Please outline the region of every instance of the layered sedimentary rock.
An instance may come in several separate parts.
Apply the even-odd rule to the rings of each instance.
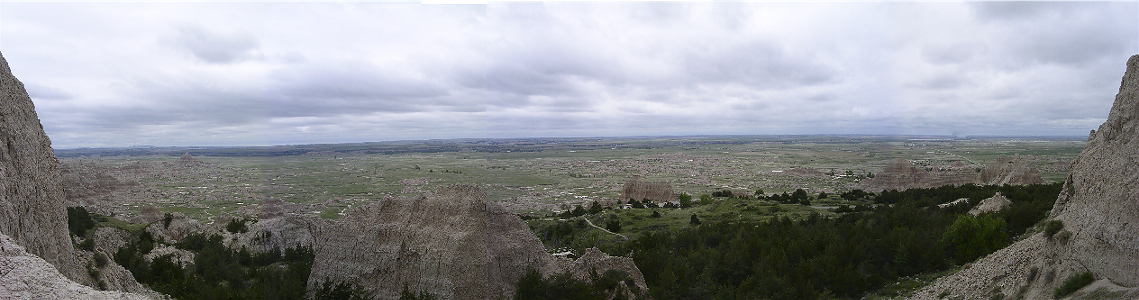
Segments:
[[[978,175],[978,183],[992,185],[1002,185],[1006,184],[1015,185],[1038,184],[1043,182],[1038,170],[1034,168],[1026,161],[1014,156],[1000,156],[992,163],[985,166]]]
[[[73,255],[74,251],[67,228],[67,217],[59,163],[35,112],[33,104],[22,83],[14,77],[6,61],[0,55],[0,95],[2,103],[0,107],[0,232],[9,236],[29,252],[58,267],[59,272],[71,278],[78,278],[85,275],[76,265]]]
[[[545,275],[576,271],[577,261],[560,260],[545,252],[543,244],[517,216],[487,199],[486,194],[475,186],[453,185],[419,197],[389,198],[357,208],[333,225],[320,229],[316,235],[316,257],[309,280],[310,289],[328,280],[354,283],[374,292],[379,299],[398,299],[404,286],[413,291],[423,290],[444,299],[485,299],[512,298],[518,280],[528,268],[538,269]],[[595,267],[598,273],[603,273],[608,266],[627,272],[643,288],[643,277],[630,260],[590,254],[588,260],[579,260],[583,267]]]
[[[1064,229],[1051,237],[1038,233],[981,259],[970,268],[940,279],[917,293],[914,298],[929,299],[946,292],[950,297],[987,298],[995,291],[1010,296],[1021,296],[1025,299],[1047,299],[1053,297],[1053,291],[1069,277],[1090,271],[1098,281],[1072,295],[1076,298],[1089,297],[1132,299],[1139,298],[1139,191],[1136,187],[1139,183],[1139,55],[1130,57],[1120,89],[1106,122],[1090,134],[1087,146],[1073,163],[1070,173],[1050,215],[1050,219],[1063,222]]]
[[[914,188],[930,188],[948,185],[960,185],[970,183],[984,185],[1021,185],[1043,183],[1038,171],[1026,161],[1018,157],[1000,156],[994,163],[987,165],[978,172],[975,168],[960,162],[955,162],[947,166],[921,168],[906,160],[900,158],[892,160],[885,169],[874,177],[861,182],[862,187],[875,191],[884,190],[902,190]]]
[[[260,220],[255,223],[248,225],[248,231],[243,233],[233,235],[226,239],[229,247],[235,249],[245,248],[253,253],[262,253],[271,251],[275,249],[282,252],[289,248],[315,248],[314,234],[322,228],[331,226],[331,220],[302,215],[284,215],[273,218]]]
[[[116,291],[98,291],[70,280],[64,276],[52,265],[43,259],[28,252],[11,238],[0,232],[0,297],[8,299],[150,299],[144,296]]]
[[[674,201],[676,197],[669,183],[665,182],[641,181],[637,176],[626,181],[623,189],[622,200],[634,199],[638,201],[648,199],[654,202],[667,202]]]

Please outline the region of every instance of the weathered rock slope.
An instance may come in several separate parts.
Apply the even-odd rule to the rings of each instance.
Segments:
[[[85,275],[76,264],[73,257],[74,250],[68,232],[64,197],[58,160],[40,123],[32,102],[23,85],[12,73],[5,59],[0,54],[0,95],[2,103],[0,107],[0,232],[9,236],[33,254],[37,255],[58,268],[60,273],[73,279]]]
[[[13,299],[150,299],[144,296],[114,291],[97,291],[91,288],[72,281],[60,274],[55,267],[36,255],[28,253],[25,248],[19,245],[8,236],[0,232],[0,298]]]
[[[639,177],[635,177],[626,181],[623,188],[622,201],[626,201],[630,199],[634,199],[640,201],[647,199],[654,202],[666,202],[675,201],[676,197],[669,182],[656,182],[639,180]]]
[[[591,267],[600,273],[610,268],[626,271],[642,289],[646,289],[642,275],[629,258],[610,257],[599,252],[588,254],[577,262],[557,259],[546,253],[543,244],[517,216],[487,199],[486,194],[475,186],[454,185],[417,198],[390,198],[357,208],[335,224],[316,233],[316,256],[309,281],[310,289],[327,280],[353,282],[376,293],[378,299],[397,299],[403,288],[426,291],[444,299],[494,299],[512,296],[518,280],[528,268],[536,268],[546,275],[569,272]]]
[[[986,298],[995,290],[1009,296],[1022,296],[1026,299],[1047,299],[1053,297],[1053,290],[1071,276],[1084,272],[1092,272],[1097,282],[1073,294],[1073,298],[1093,297],[1139,299],[1139,188],[1139,119],[1139,54],[1129,59],[1119,92],[1106,122],[1090,134],[1088,144],[1072,165],[1071,171],[1050,215],[1050,219],[1062,221],[1065,226],[1061,232],[1052,237],[1039,233],[979,260],[970,268],[940,279],[916,294],[914,298],[931,299],[943,292],[967,298]]]

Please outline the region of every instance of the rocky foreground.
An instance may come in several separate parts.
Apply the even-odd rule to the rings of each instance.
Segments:
[[[1087,146],[1074,162],[1063,189],[1048,219],[1062,222],[1063,228],[1051,234],[1043,231],[981,259],[955,274],[942,278],[915,294],[915,299],[930,299],[959,297],[967,299],[987,298],[997,294],[1026,299],[1054,299],[1054,291],[1070,278],[1088,272],[1094,276],[1095,282],[1068,296],[1072,298],[1139,299],[1139,188],[1139,118],[1139,54],[1129,59],[1120,89],[1106,122],[1090,134]]]

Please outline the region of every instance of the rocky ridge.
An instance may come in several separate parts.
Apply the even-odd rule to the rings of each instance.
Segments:
[[[612,257],[593,250],[576,261],[556,258],[546,253],[543,245],[522,220],[496,203],[489,201],[482,189],[469,185],[454,185],[417,197],[389,198],[357,208],[331,226],[318,230],[316,237],[316,255],[309,281],[310,289],[327,280],[352,282],[373,291],[379,299],[397,299],[405,286],[411,290],[423,290],[442,299],[496,299],[500,297],[512,298],[517,281],[528,268],[536,268],[546,276],[567,272],[579,275],[589,269],[601,273],[610,268],[626,271],[643,290],[648,290],[641,274],[628,258]]]
[[[1139,54],[1128,59],[1127,69],[1107,121],[1091,133],[1086,147],[1072,164],[1071,171],[1049,217],[1064,224],[1063,229],[1052,236],[1038,233],[985,257],[955,274],[941,278],[916,293],[914,299],[939,299],[943,292],[951,297],[988,298],[995,293],[1028,299],[1053,299],[1053,291],[1068,278],[1086,272],[1092,273],[1097,281],[1073,294],[1070,298],[1139,298],[1139,189],[1134,188],[1139,180],[1139,72]]]
[[[0,55],[0,89],[2,89],[0,111],[0,232],[9,236],[31,253],[37,255],[58,268],[59,272],[70,278],[75,279],[85,275],[76,264],[73,257],[74,249],[68,234],[64,195],[59,163],[35,111],[34,106],[23,85],[12,73],[5,59]]]
[[[902,190],[916,188],[930,188],[948,185],[960,185],[970,183],[984,185],[1021,185],[1034,184],[1043,182],[1038,170],[1031,166],[1027,161],[1016,156],[999,156],[994,163],[985,166],[978,171],[973,167],[960,162],[955,162],[947,166],[939,166],[926,169],[920,168],[909,161],[899,158],[891,160],[884,170],[874,177],[863,181],[860,185],[864,188],[874,191],[889,190]]]

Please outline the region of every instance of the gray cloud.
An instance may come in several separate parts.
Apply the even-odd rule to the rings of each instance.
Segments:
[[[1139,49],[1139,17],[1136,3],[499,3],[482,6],[443,6],[366,3],[336,4],[247,3],[243,4],[143,3],[67,4],[7,3],[0,15],[0,42],[5,56],[34,98],[45,127],[57,147],[124,145],[231,145],[366,141],[437,138],[612,135],[865,133],[870,134],[1084,134],[1105,118],[1128,56]],[[74,22],[50,22],[46,19],[81,20]]]
[[[253,58],[258,44],[257,40],[252,36],[243,34],[225,34],[213,32],[199,27],[186,27],[179,30],[176,38],[179,45],[183,47],[196,57],[206,62],[222,64],[236,62]]]

